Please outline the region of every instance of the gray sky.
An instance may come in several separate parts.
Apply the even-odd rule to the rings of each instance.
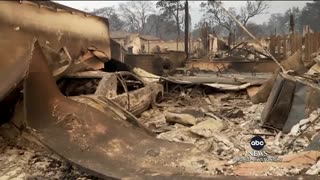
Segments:
[[[272,13],[282,13],[286,11],[288,9],[293,7],[297,7],[301,8],[304,7],[307,2],[313,2],[311,1],[267,1],[270,7],[266,13],[264,14],[259,15],[253,18],[252,21],[253,22],[260,24],[267,21]],[[77,9],[83,10],[86,8],[90,10],[108,6],[115,6],[115,7],[120,3],[125,2],[127,1],[54,1]],[[190,12],[192,19],[192,23],[193,25],[197,23],[201,18],[202,13],[200,11],[200,3],[205,1],[189,1],[190,8]],[[225,8],[234,7],[238,9],[246,3],[246,1],[223,1]],[[156,2],[155,0],[154,3]]]

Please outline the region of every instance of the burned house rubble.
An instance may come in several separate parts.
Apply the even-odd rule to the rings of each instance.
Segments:
[[[108,19],[74,9],[49,1],[1,1],[0,24],[0,80],[2,84],[0,88],[0,179],[214,179],[288,179],[292,178],[309,179],[318,179],[320,172],[320,74],[320,51],[313,52],[300,49],[273,52],[275,42],[269,43],[265,40],[246,40],[231,46],[210,33],[207,54],[201,57],[199,52],[188,52],[169,50],[150,51],[151,46],[149,41],[148,53],[129,54],[119,39],[111,39]],[[165,42],[155,39],[152,45],[157,41],[164,46]]]

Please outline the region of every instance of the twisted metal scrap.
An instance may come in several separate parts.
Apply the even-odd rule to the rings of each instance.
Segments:
[[[285,73],[287,72],[284,68],[272,54],[264,47],[262,45],[256,38],[253,34],[252,34],[243,26],[241,22],[240,22],[228,11],[218,2],[214,1],[209,1],[209,2],[213,7],[215,4],[219,7],[228,15],[245,31],[248,35],[256,41],[256,43],[264,49],[268,56],[270,56],[273,61],[280,67],[281,71]]]

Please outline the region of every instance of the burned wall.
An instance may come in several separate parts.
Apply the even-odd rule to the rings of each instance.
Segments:
[[[83,54],[88,48],[93,46],[100,50],[109,58],[111,57],[109,34],[108,23],[107,19],[101,18],[70,8],[66,8],[62,5],[53,6],[54,2],[43,3],[27,1],[0,1],[0,66],[0,80],[1,84],[0,91],[0,101],[2,122],[8,121],[13,112],[14,107],[16,103],[22,95],[20,91],[22,87],[22,80],[27,76],[32,55],[33,44],[37,38],[42,47],[47,46],[57,52],[63,48],[67,50],[72,60],[75,60]]]
[[[131,66],[132,67],[137,67],[142,69],[150,73],[152,73],[158,75],[162,75],[163,71],[163,65],[162,60],[161,58],[154,55],[146,54],[139,54],[141,55],[133,54],[127,54],[125,58],[125,63]]]
[[[249,62],[233,61],[203,61],[200,60],[196,61],[187,61],[186,63],[186,67],[191,68],[200,69],[198,70],[215,71],[213,72],[224,71],[249,72],[262,72],[267,73],[274,72],[277,68],[278,66],[272,61]]]
[[[111,57],[112,59],[117,60],[121,62],[123,62],[124,58],[125,49],[116,41],[112,39],[110,39],[110,48],[112,52]]]
[[[108,23],[107,19],[103,19],[95,16],[77,11],[66,10],[55,8],[28,1],[0,1],[0,49],[0,64],[1,70],[0,81],[3,85],[0,91],[0,100],[24,77],[27,71],[29,58],[31,51],[31,47],[34,38],[38,39],[41,45],[47,45],[57,51],[63,47],[67,48],[73,60],[81,55],[82,51],[91,46],[93,46],[104,52],[109,57],[111,57]]]
[[[48,44],[53,48],[57,50],[64,46],[68,48],[71,57],[75,58],[79,56],[82,49],[85,49],[89,46],[94,46],[101,50],[110,57],[110,42],[109,37],[108,22],[104,19],[85,13],[65,11],[61,9],[53,9],[49,7],[39,5],[28,1],[24,1],[21,4],[14,1],[1,1],[0,4],[1,9],[0,16],[0,23],[14,31],[11,32],[1,30],[3,35],[9,33],[13,34],[19,31],[23,33],[27,36],[33,36],[39,39],[40,44]]]

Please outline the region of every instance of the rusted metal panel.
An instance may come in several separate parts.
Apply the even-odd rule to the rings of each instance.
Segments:
[[[264,111],[262,120],[263,124],[269,126],[274,127],[278,129],[282,129],[285,124],[289,114],[291,107],[293,99],[293,95],[295,90],[295,82],[289,81],[282,78],[277,81],[281,81],[281,85],[275,88],[274,88],[269,97],[268,101],[272,101],[266,105],[266,109],[270,109],[270,111]]]
[[[265,107],[262,113],[261,118],[263,125],[281,130],[285,133],[289,133],[292,127],[296,124],[302,119],[306,118],[315,110],[319,107],[320,93],[320,89],[317,83],[308,82],[308,80],[304,78],[291,76],[281,73],[277,77]]]
[[[150,176],[155,174],[159,175],[178,176],[183,174],[190,175],[196,175],[196,170],[189,169],[184,167],[192,167],[190,159],[194,158],[205,159],[214,162],[216,161],[208,153],[204,153],[198,150],[192,145],[179,143],[175,143],[153,137],[130,123],[130,116],[123,110],[112,105],[104,107],[104,113],[94,108],[87,104],[77,102],[63,96],[57,87],[45,60],[39,44],[35,42],[35,46],[31,60],[29,75],[25,81],[24,88],[25,95],[24,99],[27,123],[29,127],[35,130],[30,132],[42,143],[56,153],[87,172],[102,178],[107,178],[111,177],[116,178],[136,177]],[[121,113],[125,118],[117,114]]]
[[[22,1],[20,4],[19,1],[0,1],[0,59],[0,80],[2,83],[0,90],[0,100],[19,82],[23,79],[27,71],[28,67],[30,53],[34,37],[38,38],[41,45],[46,45],[58,52],[61,48],[66,47],[72,59],[77,59],[81,54],[85,50],[90,46],[94,46],[100,50],[110,58],[111,57],[108,24],[108,20],[78,11],[56,9],[43,5],[28,1]]]
[[[32,42],[32,37],[27,37],[20,33],[17,33],[13,36],[8,36],[2,33],[5,27],[0,24],[0,60],[0,80],[1,84],[0,91],[0,101],[7,95],[9,91],[13,90],[18,84],[26,75],[29,63],[31,51],[32,51]]]

